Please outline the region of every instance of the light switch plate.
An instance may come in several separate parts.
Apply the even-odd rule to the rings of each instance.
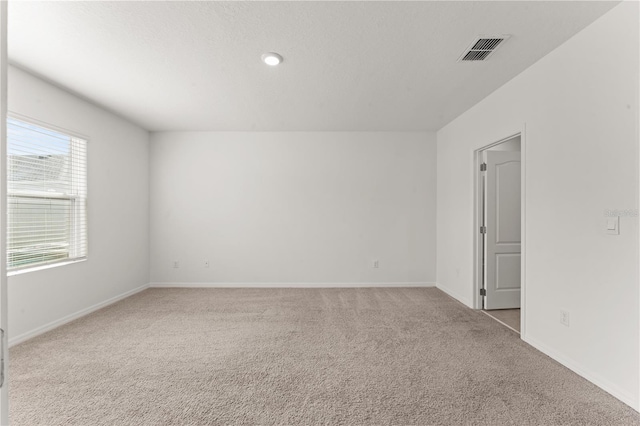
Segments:
[[[607,218],[606,229],[607,234],[612,235],[619,235],[619,216],[614,216],[616,217],[609,217]]]

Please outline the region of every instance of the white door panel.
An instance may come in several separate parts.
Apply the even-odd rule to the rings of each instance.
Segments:
[[[520,253],[497,253],[495,257],[496,261],[496,290],[516,289],[520,289]]]
[[[484,240],[485,260],[485,270],[484,281],[486,293],[484,303],[485,309],[507,309],[520,307],[520,286],[521,202],[520,191],[521,171],[520,152],[498,151],[485,151],[486,170],[485,207],[485,220],[486,232]]]

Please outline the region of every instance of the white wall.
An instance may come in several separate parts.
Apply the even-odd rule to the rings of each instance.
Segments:
[[[471,307],[473,298],[473,150],[521,131],[526,122],[526,131],[523,149],[526,172],[526,246],[526,311],[524,339],[607,390],[637,409],[639,394],[639,364],[638,217],[621,217],[620,236],[606,235],[604,209],[638,209],[638,3],[624,2],[437,133],[438,155],[438,261],[438,286]],[[562,326],[559,321],[560,308],[570,311],[570,327]]]
[[[148,284],[148,235],[148,175],[149,135],[147,131],[14,67],[10,67],[8,102],[9,111],[88,136],[88,224],[89,252],[87,261],[9,277],[9,337],[13,344],[94,306]]]
[[[8,97],[7,90],[8,75],[7,36],[7,27],[8,21],[7,17],[8,7],[7,1],[0,4],[0,122],[0,159],[6,159],[6,126],[7,104]],[[8,299],[6,269],[6,262],[0,262],[0,327],[5,330],[8,330],[8,312],[7,305]],[[5,170],[6,165],[3,160],[0,164],[0,216],[0,229],[6,229],[6,214],[7,210],[6,201],[6,182],[7,174]],[[0,424],[4,425],[9,424],[9,415],[8,411],[9,403],[8,384],[0,388]],[[0,355],[5,359],[8,359],[7,333],[2,339],[2,351]],[[6,253],[6,238],[0,238],[0,253]],[[7,362],[2,366],[2,373],[6,374]]]
[[[436,170],[435,133],[336,133],[328,132],[312,133],[171,132],[151,134],[151,284],[250,285],[426,285],[435,282],[435,210]],[[180,261],[180,268],[172,268],[172,260]],[[378,259],[379,269],[372,268],[372,261]],[[203,267],[205,259],[211,262],[210,268]]]

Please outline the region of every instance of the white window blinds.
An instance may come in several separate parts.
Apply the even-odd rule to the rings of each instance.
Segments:
[[[7,214],[7,261],[9,270],[80,259],[87,256],[87,178],[86,155],[87,141],[21,121],[9,117],[7,125]]]

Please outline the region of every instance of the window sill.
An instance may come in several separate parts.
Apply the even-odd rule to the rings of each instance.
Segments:
[[[85,258],[76,259],[63,262],[49,264],[31,267],[26,268],[7,272],[8,277],[19,275],[31,272],[44,270],[62,266],[72,264],[83,262],[87,260],[86,256]]]

